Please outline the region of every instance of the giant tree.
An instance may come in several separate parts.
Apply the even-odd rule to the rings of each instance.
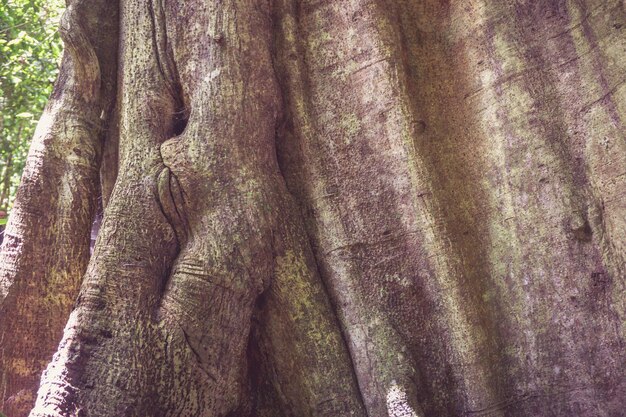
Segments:
[[[626,248],[626,5],[620,0],[454,0],[177,0],[71,0],[60,27],[66,48],[60,75],[36,133],[0,256],[0,408],[11,417],[29,416],[619,416],[626,396],[624,347]],[[89,231],[100,200],[105,212],[93,255],[89,255]]]

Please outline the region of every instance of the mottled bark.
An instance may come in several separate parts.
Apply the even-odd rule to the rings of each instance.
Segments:
[[[65,416],[620,416],[626,395],[624,354],[626,230],[626,145],[624,127],[626,108],[626,11],[623,1],[435,1],[359,0],[340,2],[297,0],[121,0],[118,79],[116,105],[110,119],[100,176],[105,219],[57,353],[45,372],[31,417]],[[37,301],[27,293],[15,292],[17,300]],[[28,228],[42,234],[45,222]],[[95,187],[84,198],[99,195]]]
[[[27,416],[35,400],[41,374],[52,357],[61,338],[63,329],[77,294],[89,257],[89,232],[95,209],[98,186],[98,173],[103,135],[115,92],[117,15],[115,7],[107,4],[77,0],[71,3],[61,22],[60,31],[66,47],[59,78],[35,133],[23,177],[5,234],[0,253],[0,410],[11,417]]]
[[[624,132],[626,47],[624,2],[576,1],[520,2],[359,1],[339,6],[329,3],[305,5],[280,14],[282,35],[279,78],[285,81],[290,118],[281,142],[281,165],[289,186],[306,208],[306,219],[320,266],[338,310],[370,416],[386,415],[390,398],[403,391],[417,414],[419,406],[426,415],[619,415],[624,391],[624,277],[625,151]]]
[[[244,1],[209,4],[193,1],[166,4],[155,0],[122,2],[119,102],[120,169],[78,303],[70,319],[57,355],[44,376],[39,401],[31,415],[61,415],[59,410],[85,410],[91,415],[223,415],[250,410],[246,357],[253,311],[260,293],[267,291],[258,315],[265,324],[258,337],[277,395],[273,402],[293,415],[329,415],[359,413],[362,407],[346,347],[318,276],[306,236],[278,169],[273,145],[281,104],[270,58],[271,24],[269,4]]]

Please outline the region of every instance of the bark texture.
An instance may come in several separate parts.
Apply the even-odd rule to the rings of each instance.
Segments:
[[[102,143],[115,93],[117,30],[117,8],[103,2],[73,1],[63,16],[60,31],[66,46],[59,79],[37,128],[16,200],[0,251],[0,410],[9,416],[23,416],[28,414],[35,400],[41,373],[55,352],[70,311],[74,303],[89,257],[89,233],[99,194],[99,170]]]
[[[3,262],[2,289],[2,389],[14,390],[16,356],[31,361],[29,384],[51,350],[24,350],[9,333],[22,314],[23,339],[39,346],[53,345],[88,252],[88,234],[99,171],[105,213],[96,246],[56,354],[46,369],[31,417],[120,416],[583,416],[612,417],[622,416],[626,384],[624,348],[626,249],[626,5],[622,0],[470,1],[355,0],[340,2],[301,0],[121,0],[118,30],[81,23],[89,41],[100,62],[114,62],[97,54],[101,33],[110,34],[119,46],[115,109],[105,113],[108,129],[89,138],[106,137],[102,165],[96,152],[87,174],[65,167],[51,173],[49,181],[88,181],[89,187],[69,187],[88,208],[82,218],[68,223],[69,236],[84,236],[83,252],[47,253],[48,234],[60,239],[54,217],[32,222],[14,216],[2,256],[24,259],[24,264]],[[45,204],[69,204],[67,195],[39,201],[23,190],[17,204],[42,210]],[[57,279],[66,292],[48,286],[48,277],[62,259],[70,272]],[[89,3],[92,15],[103,18],[104,2],[76,0],[74,10]],[[47,300],[56,300],[65,293],[64,308],[42,316]],[[97,106],[112,106],[113,94],[102,86]],[[34,334],[50,316],[55,318],[49,334]],[[26,415],[24,409],[5,407],[10,417]],[[63,85],[64,71],[56,90],[76,91]],[[42,252],[45,262],[25,257]],[[39,166],[34,150],[28,166]]]

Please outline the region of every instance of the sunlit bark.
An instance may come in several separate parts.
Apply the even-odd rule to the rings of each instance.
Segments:
[[[83,1],[73,3],[63,18],[60,30],[66,45],[60,76],[37,128],[19,190],[5,234],[0,253],[0,410],[11,417],[27,416],[35,400],[41,374],[57,348],[64,326],[75,300],[89,257],[89,233],[98,195],[99,169],[102,141],[115,90],[117,13],[114,6]]]
[[[124,0],[120,2],[119,62],[116,106],[105,129],[104,157],[95,159],[89,177],[63,169],[52,176],[97,180],[98,162],[105,215],[98,240],[58,350],[44,374],[32,416],[610,416],[619,416],[624,396],[624,266],[626,259],[626,146],[624,124],[626,109],[626,11],[623,1],[427,1],[188,0]],[[31,290],[14,292],[16,306],[56,299],[41,280]],[[41,321],[24,323],[30,342],[57,343],[57,334],[36,334],[42,326],[40,309],[27,312]],[[16,229],[14,235],[54,230],[54,219]],[[29,261],[19,268],[37,268],[43,278],[52,264]],[[81,197],[93,215],[94,186]],[[88,237],[87,216],[71,226]],[[67,259],[84,269],[84,251]],[[46,242],[34,239],[32,247],[43,252]],[[18,351],[1,341],[4,356]],[[58,321],[67,318],[67,309],[54,314]],[[107,28],[83,27],[99,34]],[[45,259],[61,259],[57,251]],[[30,201],[24,192],[18,204]]]

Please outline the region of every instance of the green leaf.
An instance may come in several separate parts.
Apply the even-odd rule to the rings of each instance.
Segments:
[[[11,206],[21,175],[30,141],[34,133],[38,119],[52,90],[52,81],[57,78],[59,57],[62,50],[62,43],[57,31],[59,20],[65,6],[63,0],[0,0],[0,114],[2,118],[0,122],[0,148],[2,152],[0,163],[0,184],[10,183],[9,199],[0,202],[4,207]],[[9,173],[5,173],[2,165],[10,153],[14,167]]]

